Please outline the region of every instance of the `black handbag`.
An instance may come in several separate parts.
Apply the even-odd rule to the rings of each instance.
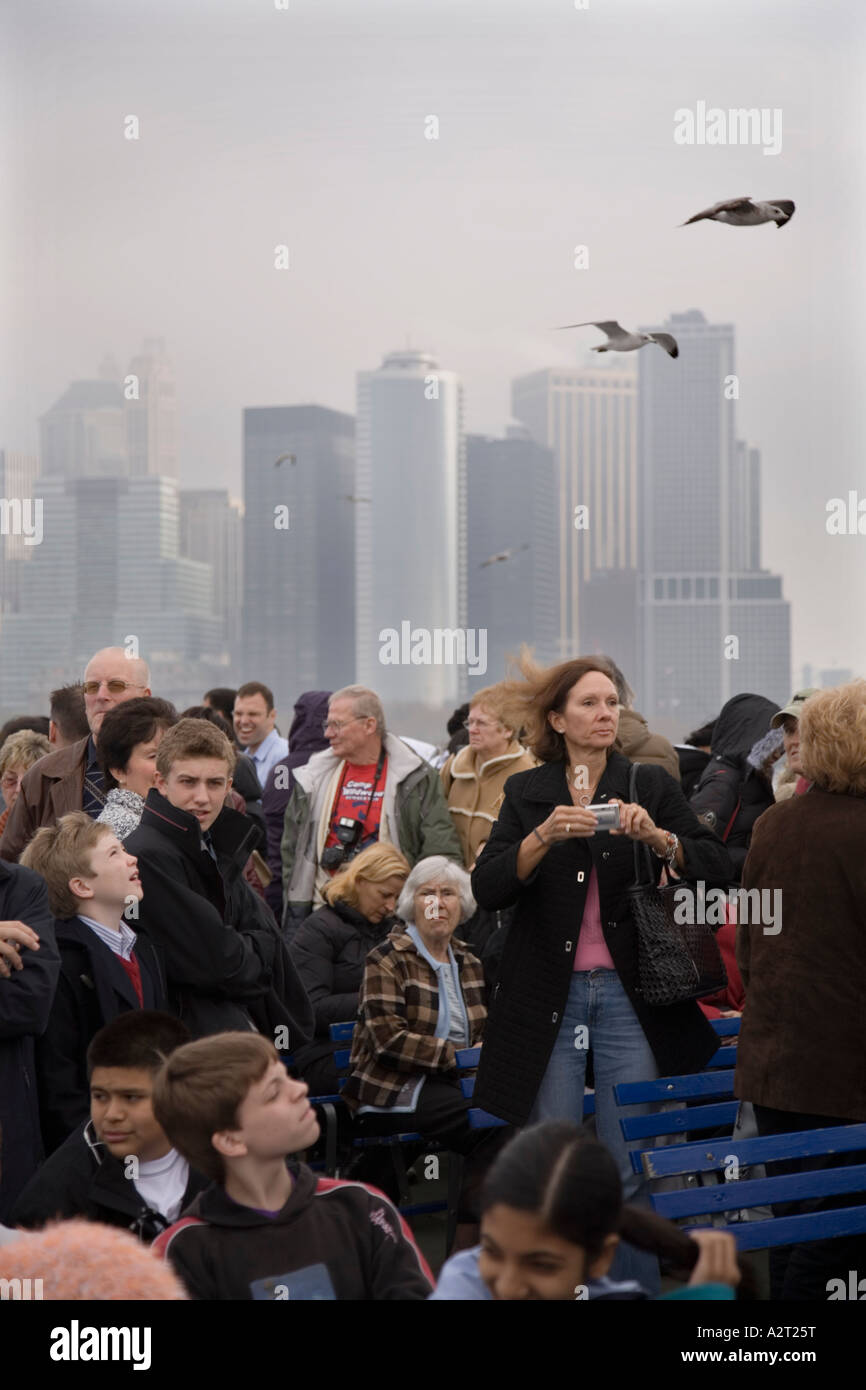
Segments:
[[[626,891],[638,937],[638,976],[641,995],[648,1004],[662,1006],[691,1000],[723,990],[727,983],[727,975],[713,931],[706,924],[677,922],[675,914],[681,899],[675,895],[685,886],[682,880],[662,887],[656,884],[653,864],[649,848],[634,840],[635,883]],[[637,803],[637,764],[632,764],[630,772],[629,801]],[[642,858],[648,877],[646,882],[642,877]]]

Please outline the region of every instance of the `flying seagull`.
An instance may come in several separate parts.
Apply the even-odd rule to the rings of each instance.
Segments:
[[[279,467],[283,462],[288,460],[291,465],[294,465],[297,461],[296,455],[292,453],[285,453],[278,458],[274,463],[274,467]]]
[[[608,341],[604,344],[591,349],[598,353],[610,351],[626,352],[639,349],[650,343],[655,343],[664,349],[671,357],[676,358],[679,353],[678,345],[674,337],[666,333],[648,334],[627,332],[615,321],[590,321],[583,323],[561,326],[562,330],[582,326],[595,326],[607,335]]]
[[[720,202],[688,219],[682,226],[689,225],[700,220],[713,220],[735,226],[750,226],[773,222],[780,228],[790,220],[795,210],[795,202],[787,200],[775,200],[759,202],[752,201],[748,196]]]
[[[520,551],[524,551],[530,548],[530,544],[526,543],[520,546],[499,552],[489,557],[478,566],[482,568],[498,562],[503,562],[507,561]]]

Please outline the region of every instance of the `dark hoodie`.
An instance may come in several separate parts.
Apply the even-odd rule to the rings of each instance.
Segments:
[[[434,1285],[431,1273],[398,1211],[385,1196],[364,1184],[317,1177],[305,1164],[289,1163],[294,1188],[282,1211],[272,1216],[234,1202],[217,1183],[198,1196],[181,1219],[154,1243],[156,1252],[170,1259],[194,1300],[361,1301],[426,1300]]]
[[[13,1208],[12,1217],[15,1224],[27,1229],[41,1228],[46,1222],[81,1217],[101,1224],[130,1230],[142,1240],[150,1242],[169,1225],[163,1214],[149,1207],[131,1180],[125,1176],[125,1165],[97,1139],[91,1122],[87,1121],[71,1134],[66,1140],[41,1166],[24,1189]],[[207,1186],[207,1179],[190,1168],[182,1210]]]
[[[267,835],[267,862],[273,876],[265,891],[265,897],[278,922],[282,921],[282,868],[281,847],[285,812],[293,785],[292,769],[306,764],[312,755],[329,747],[329,742],[323,733],[322,727],[327,715],[331,691],[307,691],[300,695],[294,707],[295,713],[288,737],[289,751],[287,757],[272,768],[265,786],[262,799]]]
[[[753,746],[766,738],[773,716],[780,707],[766,697],[744,693],[735,696],[722,707],[714,726],[711,756],[696,791],[690,798],[690,805],[698,817],[707,821],[726,844],[739,881],[755,821],[774,801],[772,784],[764,771],[753,764],[749,756]]]

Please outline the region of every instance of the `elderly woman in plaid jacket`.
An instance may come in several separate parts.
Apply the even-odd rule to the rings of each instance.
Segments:
[[[416,1131],[446,1148],[467,1155],[476,1154],[488,1136],[470,1129],[467,1114],[469,1103],[462,1095],[456,1069],[456,1050],[480,1044],[487,1013],[482,965],[453,933],[475,910],[468,874],[453,861],[435,855],[419,862],[411,871],[397,905],[400,926],[368,955],[359,1001],[359,1021],[354,1033],[350,1074],[342,1095],[355,1113],[359,1132],[383,1134]],[[352,1168],[353,1177],[378,1163],[375,1179],[389,1187],[388,1176],[378,1171],[387,1152],[368,1148]]]

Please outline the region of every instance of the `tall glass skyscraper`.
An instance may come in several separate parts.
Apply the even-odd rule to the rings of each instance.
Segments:
[[[358,373],[357,508],[357,678],[387,700],[438,705],[456,702],[459,692],[467,688],[467,667],[449,659],[425,664],[382,662],[383,633],[425,632],[465,630],[466,596],[465,564],[466,544],[465,479],[461,384],[455,373],[439,369],[433,357],[421,351],[409,350],[388,354],[379,369]],[[447,658],[460,656],[450,638],[440,651]],[[401,642],[401,651],[408,656],[410,644]]]

